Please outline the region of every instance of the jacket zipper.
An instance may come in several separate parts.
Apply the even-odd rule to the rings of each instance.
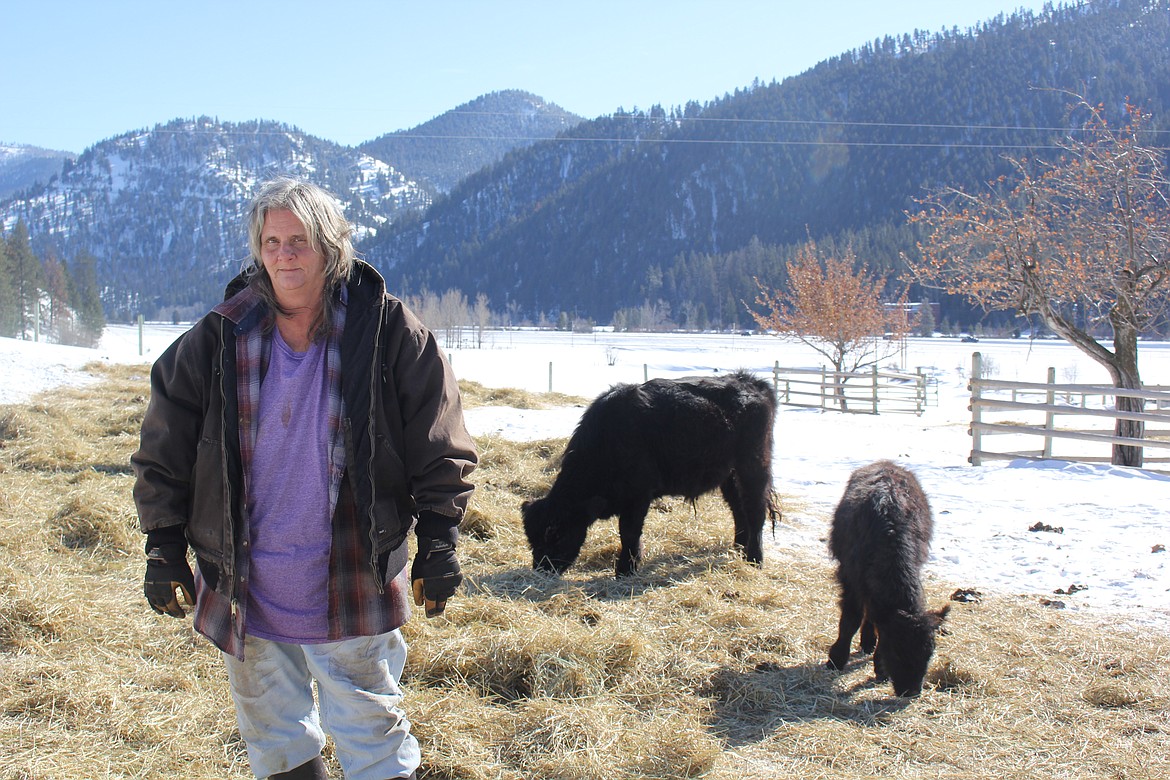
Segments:
[[[228,459],[227,455],[229,427],[227,417],[227,390],[225,386],[227,375],[225,364],[226,350],[226,318],[220,317],[220,333],[219,364],[220,374],[219,389],[221,396],[221,425],[223,432],[221,439],[221,459],[224,484],[229,493],[226,509],[226,519],[231,524],[229,545],[225,551],[228,571],[223,572],[229,579],[228,596],[230,600],[233,630],[238,621],[239,607],[237,584],[236,547],[236,524],[232,519],[234,514],[233,509],[235,503],[228,472]],[[246,495],[246,474],[241,473],[243,494]],[[238,420],[236,427],[238,436]]]
[[[385,302],[384,296],[379,303],[375,305],[377,320],[371,363],[369,396],[371,406],[368,419],[369,457],[366,466],[370,489],[369,504],[367,508],[367,516],[371,549],[370,565],[372,569],[378,593],[384,594],[383,578],[379,576],[378,562],[377,525],[375,518],[375,487],[374,470],[376,439],[376,405],[380,400],[380,395],[376,392],[381,375],[381,365],[383,313]]]

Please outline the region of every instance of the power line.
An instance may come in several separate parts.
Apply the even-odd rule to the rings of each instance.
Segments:
[[[1019,149],[1045,149],[1054,150],[1063,148],[1057,145],[1047,144],[972,143],[956,142],[886,142],[874,141],[770,139],[757,140],[741,139],[708,139],[662,138],[559,136],[551,138],[508,136],[444,135],[427,135],[410,135],[414,138],[433,140],[509,140],[533,142],[630,143],[720,145],[791,146],[845,146],[870,147]]]
[[[886,122],[825,119],[805,119],[684,116],[648,116],[643,114],[623,113],[603,116],[593,120],[582,121],[620,120],[658,123],[664,125],[680,125],[686,123],[774,125],[783,126],[798,125],[916,129],[944,129],[970,131],[1054,132],[1081,132],[1085,128],[1073,126],[1044,126],[957,124],[921,122]],[[460,114],[519,118],[526,115],[515,112],[500,112],[451,110],[448,114]],[[420,137],[407,130],[388,134],[402,137]],[[1145,133],[1156,134],[1170,133],[1170,130],[1144,130]]]
[[[872,141],[837,139],[720,139],[596,136],[571,136],[559,135],[554,137],[505,135],[441,134],[417,134],[404,137],[423,140],[503,141],[533,143],[585,143],[691,145],[724,146],[826,146],[853,147],[1026,150],[1060,150],[1065,148],[1055,143],[1029,143],[942,141]],[[285,136],[291,131],[270,131],[182,130],[160,129],[152,132],[178,135]],[[1170,151],[1169,147],[1148,147],[1158,151]]]
[[[504,134],[459,133],[419,133],[404,131],[394,135],[397,139],[467,141],[492,141],[533,144],[547,142],[628,144],[641,142],[671,145],[814,146],[832,146],[873,148],[973,149],[1053,151],[1064,148],[1055,142],[965,141],[873,141],[839,138],[789,139],[781,138],[761,139],[653,137],[649,138],[607,135],[595,136],[563,134],[551,137]],[[988,132],[1065,134],[1082,133],[1086,128],[1039,126],[856,121],[827,119],[763,119],[700,117],[648,117],[640,115],[617,114],[608,118],[648,123],[657,128],[680,127],[686,123],[707,123],[724,126],[765,127],[861,128],[906,131],[954,131],[975,135]],[[148,132],[181,135],[281,136],[301,130],[291,129],[275,130],[178,129],[158,128]],[[516,117],[521,115],[514,112],[451,111],[456,114]],[[1169,134],[1170,130],[1142,130],[1143,135]],[[1166,147],[1152,147],[1165,152]]]

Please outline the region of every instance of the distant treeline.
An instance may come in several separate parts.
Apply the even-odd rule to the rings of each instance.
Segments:
[[[31,248],[28,231],[23,222],[18,221],[10,233],[0,238],[0,336],[39,340],[79,346],[95,346],[100,338],[105,322],[96,276],[96,259],[84,251],[67,261],[52,254],[38,256]]]

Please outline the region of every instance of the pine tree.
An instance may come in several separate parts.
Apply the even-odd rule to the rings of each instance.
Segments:
[[[80,251],[73,261],[70,276],[71,305],[77,316],[79,327],[79,336],[89,346],[96,345],[104,329],[106,322],[96,277],[97,260],[93,255],[85,251]]]
[[[29,332],[35,330],[36,324],[34,319],[38,314],[41,275],[40,262],[32,251],[28,230],[23,220],[18,220],[6,243],[11,283],[13,288],[15,301],[15,335],[21,338],[28,338]]]
[[[920,306],[918,319],[916,324],[916,328],[918,335],[929,338],[933,335],[936,324],[932,304],[928,301],[923,301]]]
[[[7,337],[15,336],[16,330],[16,303],[15,292],[12,285],[13,274],[3,238],[0,235],[0,336]]]

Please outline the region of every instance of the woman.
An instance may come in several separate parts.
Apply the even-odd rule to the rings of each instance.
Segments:
[[[223,652],[241,733],[256,777],[325,778],[321,749],[329,732],[347,778],[414,777],[420,753],[403,711],[398,683],[407,653],[399,629],[409,616],[409,589],[429,616],[440,613],[462,580],[456,555],[457,527],[474,486],[467,480],[478,459],[465,428],[457,384],[430,331],[386,289],[377,271],[354,257],[350,228],[334,198],[313,184],[284,177],[264,185],[252,203],[249,218],[250,266],[228,286],[225,299],[174,343],[153,365],[151,398],[133,462],[137,479],[133,493],[147,542],[146,600],[155,611],[182,618],[178,592],[195,605],[194,627]],[[407,536],[414,522],[417,550],[407,583]],[[195,553],[195,574],[187,563],[188,546]]]

